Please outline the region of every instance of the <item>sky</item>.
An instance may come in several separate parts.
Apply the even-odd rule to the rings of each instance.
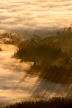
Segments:
[[[52,28],[56,28],[69,27],[72,23],[72,0],[0,0],[0,32],[12,30],[17,30],[30,29],[34,30],[37,29]]]

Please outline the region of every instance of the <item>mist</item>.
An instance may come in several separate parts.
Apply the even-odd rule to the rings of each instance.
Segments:
[[[34,76],[28,72],[33,64],[33,62],[21,62],[21,59],[19,59],[15,57],[14,58],[14,53],[16,53],[18,49],[17,46],[10,44],[6,44],[4,43],[4,39],[0,39],[0,49],[1,47],[0,56],[0,107],[2,108],[7,105],[12,104],[16,102],[19,102],[33,100],[33,101],[35,100],[39,100],[44,99],[42,100],[47,100],[53,97],[60,97],[58,96],[62,97],[71,98],[71,91],[70,91],[72,86],[70,85],[72,84],[67,84],[65,85],[53,82],[53,83],[45,79],[41,78],[38,77],[40,76]],[[6,41],[6,38],[5,39]]]
[[[39,75],[41,74],[41,70],[37,70],[40,74],[38,75],[37,76],[36,72],[32,74],[31,72],[33,72],[31,70],[34,65],[34,59],[38,60],[35,62],[42,62],[42,60],[46,59],[49,64],[49,59],[51,67],[55,65],[59,66],[63,65],[62,69],[66,69],[65,67],[67,66],[67,69],[71,69],[71,57],[72,52],[71,45],[72,37],[71,39],[72,31],[72,27],[71,29],[72,23],[72,0],[21,0],[0,0],[0,34],[4,33],[6,34],[1,35],[0,38],[0,108],[2,108],[7,105],[12,104],[16,102],[28,101],[33,100],[33,101],[38,100],[48,100],[53,97],[59,97],[71,98],[72,100],[72,91],[71,76],[69,76],[69,80],[66,76],[68,84],[58,82],[54,82],[56,78],[59,80],[55,74],[52,75],[51,79],[47,78],[48,79],[43,78],[43,76]],[[50,54],[50,56],[45,55],[48,58],[46,58],[42,56],[38,55],[37,56],[35,51],[40,51],[41,49],[38,49],[38,47],[39,44],[39,48],[48,48],[47,55],[48,54]],[[57,56],[62,58],[58,58],[57,61],[53,61],[53,60],[57,60],[52,58],[50,57],[55,57],[56,54],[62,54]],[[23,50],[24,51],[26,51],[27,50],[29,51],[25,53],[28,55],[24,55],[23,51],[23,57],[23,59],[21,54]],[[31,54],[32,50],[31,51],[32,47],[34,50],[34,54]],[[61,69],[60,67],[56,67],[53,69]],[[53,30],[62,30],[61,32],[55,31]],[[24,37],[27,39],[33,39],[25,41]],[[13,35],[10,33],[19,33]],[[39,35],[40,36],[45,36],[40,39]],[[47,38],[51,36],[52,34],[53,37],[50,38]],[[58,38],[57,38],[60,34],[62,36]],[[68,57],[67,53],[71,54]],[[51,75],[49,72],[47,76]],[[19,35],[23,35],[20,38]],[[41,52],[37,53],[41,55]],[[19,54],[16,57],[15,54]],[[25,59],[29,60],[25,62]],[[35,68],[36,69],[38,67],[34,67],[33,69]],[[57,76],[61,79],[59,75]],[[25,50],[24,49],[25,47],[27,49]],[[64,59],[63,57],[67,56]],[[69,70],[70,73],[72,70]],[[53,38],[55,35],[57,36]],[[49,51],[52,53],[48,53]],[[62,80],[65,81],[66,80],[66,79]],[[34,71],[37,71],[36,70],[32,70]],[[68,74],[72,75],[71,73]],[[22,42],[22,43],[19,42],[23,41]],[[28,57],[26,58],[24,58],[24,57]],[[48,63],[47,66],[49,66]],[[68,72],[68,70],[65,71]],[[3,37],[6,36],[8,37]],[[34,36],[33,38],[31,37]],[[20,39],[23,38],[22,40]],[[54,50],[54,55],[53,53]],[[36,58],[31,58],[34,57]],[[66,70],[61,70],[64,71]]]

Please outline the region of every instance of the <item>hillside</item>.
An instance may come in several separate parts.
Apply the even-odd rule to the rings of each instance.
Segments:
[[[62,31],[58,31],[58,33],[56,30],[56,36],[44,37],[42,38],[38,36],[34,35],[31,39],[27,40],[24,41],[19,44],[19,49],[15,55],[16,56],[21,59],[21,62],[26,61],[33,62],[34,64],[31,69],[31,74],[33,71],[33,74],[39,74],[38,72],[40,72],[40,75],[42,78],[45,78],[51,81],[54,81],[58,83],[58,82],[61,83],[72,83],[72,76],[71,78],[72,74],[72,47],[71,49],[72,42],[71,44],[72,38],[72,29],[70,26],[69,28],[65,30],[64,28]],[[64,80],[62,81],[61,82],[61,77]],[[67,81],[65,80],[68,79]],[[57,79],[56,77],[57,75]],[[45,74],[47,75],[44,75]]]

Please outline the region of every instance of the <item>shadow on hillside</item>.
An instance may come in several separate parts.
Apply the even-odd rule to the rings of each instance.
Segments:
[[[72,70],[71,69],[67,69],[61,66],[60,67],[56,66],[57,65],[52,66],[48,64],[47,65],[43,64],[45,65],[35,65],[37,66],[33,65],[30,69],[29,71],[28,69],[28,73],[32,76],[37,76],[41,78],[46,79],[51,82],[53,82],[63,84],[72,84]]]

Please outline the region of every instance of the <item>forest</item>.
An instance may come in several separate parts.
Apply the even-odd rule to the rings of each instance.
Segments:
[[[68,99],[70,100],[62,98],[58,97],[60,98],[58,98],[54,97],[56,98],[53,98],[48,101],[42,101],[44,100],[38,101],[34,101],[36,102],[32,101],[28,102],[17,103],[13,105],[8,106],[5,108],[72,108],[72,100]]]
[[[14,56],[21,59],[21,62],[27,62],[25,61],[33,62],[33,66],[31,68],[28,72],[30,73],[28,74],[35,75],[39,75],[39,77],[41,77],[50,81],[58,83],[67,84],[71,84],[72,82],[72,46],[71,48],[72,44],[72,28],[70,27],[66,28],[63,28],[65,29],[55,31],[54,35],[48,36],[44,37],[38,36],[35,34],[33,35],[31,39],[29,39],[22,41],[18,44],[18,49],[16,53],[15,52]]]

